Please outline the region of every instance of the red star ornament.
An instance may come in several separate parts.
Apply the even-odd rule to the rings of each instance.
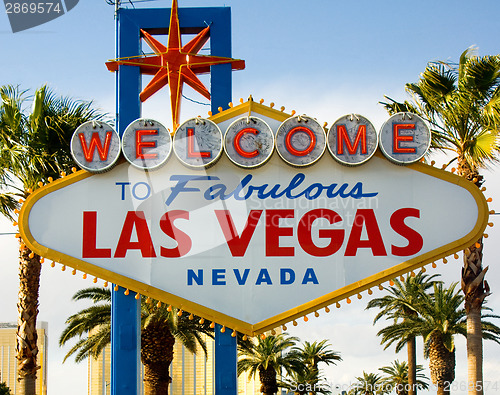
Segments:
[[[105,62],[109,71],[117,71],[120,65],[128,65],[139,66],[142,74],[155,75],[140,94],[140,100],[144,102],[155,93],[168,84],[170,89],[170,97],[174,131],[179,124],[181,96],[184,82],[210,101],[210,93],[196,75],[210,73],[210,66],[220,64],[231,64],[233,70],[241,70],[245,68],[244,60],[222,57],[202,55],[198,54],[209,39],[210,26],[206,27],[185,45],[181,47],[181,37],[178,13],[177,0],[173,0],[172,5],[168,38],[168,46],[166,47],[141,28],[141,36],[155,53],[139,57],[124,58]]]

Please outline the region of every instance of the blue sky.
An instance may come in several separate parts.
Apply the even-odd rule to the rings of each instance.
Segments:
[[[365,0],[361,1],[311,0],[307,2],[294,0],[235,0],[219,1],[179,0],[179,7],[228,6],[232,8],[233,56],[246,60],[246,70],[233,73],[233,99],[252,97],[310,115],[330,124],[346,113],[358,112],[371,120],[378,129],[388,117],[378,102],[386,95],[399,99],[405,98],[404,83],[416,81],[429,60],[458,60],[461,52],[472,45],[478,46],[480,55],[499,54],[500,4],[497,0],[467,1],[445,1]],[[104,62],[114,57],[114,9],[102,0],[83,0],[69,13],[44,25],[16,34],[11,32],[4,9],[0,7],[0,84],[13,84],[27,90],[47,84],[59,94],[94,101],[104,112],[114,113],[115,77],[105,69]],[[310,340],[329,338],[334,348],[342,353],[344,361],[336,367],[327,369],[327,379],[337,384],[347,383],[364,370],[373,371],[397,358],[405,359],[404,353],[394,356],[392,349],[383,353],[372,322],[374,314],[364,312],[365,298],[326,316],[300,324],[292,333]],[[74,291],[91,284],[46,266],[42,273],[40,319],[49,321],[50,339],[49,393],[53,395],[66,394],[70,385],[74,395],[86,394],[87,365],[60,364],[65,351],[58,348],[57,340],[65,319],[80,306],[69,301]],[[0,235],[0,243],[3,257],[0,268],[0,321],[16,321],[17,274],[16,240]],[[500,275],[496,260],[500,236],[494,227],[486,244],[485,263],[491,265],[488,275],[494,293],[489,299],[496,312],[500,312],[500,292],[494,284]],[[162,90],[144,105],[144,114],[169,124],[170,120],[167,90]],[[486,343],[485,380],[496,380],[500,368],[499,345]],[[462,339],[457,339],[457,383],[466,378],[465,345]],[[447,266],[440,265],[438,269],[448,283],[459,280],[460,262],[452,260]],[[184,102],[181,120],[206,113],[209,107]],[[497,171],[487,173],[490,196],[500,196]],[[137,3],[136,7],[170,7],[170,0]],[[191,90],[185,89],[185,95],[195,100],[207,102]],[[2,219],[1,232],[11,231],[11,225]],[[419,363],[428,365],[420,352]]]

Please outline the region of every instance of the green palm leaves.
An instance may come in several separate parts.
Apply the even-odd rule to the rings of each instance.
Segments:
[[[66,355],[65,360],[74,355],[77,363],[90,356],[96,358],[110,342],[111,304],[111,292],[108,288],[92,287],[77,291],[72,299],[76,301],[89,300],[93,305],[70,316],[66,321],[67,326],[62,333],[58,341],[62,347],[72,339],[79,339]],[[206,353],[206,345],[202,333],[213,337],[213,332],[208,323],[202,322],[198,316],[191,319],[187,315],[179,314],[179,310],[162,305],[158,307],[155,301],[147,301],[147,297],[142,297],[141,304],[141,324],[144,331],[151,328],[160,326],[164,332],[169,332],[185,346],[192,353],[196,352],[199,345]]]
[[[432,148],[446,152],[452,158],[447,165],[457,160],[457,173],[481,188],[484,179],[479,173],[480,169],[498,162],[500,146],[500,55],[492,56],[477,56],[474,48],[470,48],[462,53],[457,64],[441,61],[428,63],[418,82],[406,84],[406,89],[412,98],[404,102],[399,102],[386,97],[389,102],[382,103],[389,112],[410,111],[418,114],[430,123],[432,131]],[[482,395],[482,355],[481,310],[484,299],[489,295],[489,287],[483,277],[487,269],[482,268],[483,241],[479,239],[476,243],[466,250],[462,272],[462,289],[465,295],[465,306],[470,330],[467,337],[467,345],[469,380],[472,386],[478,387],[470,393]]]
[[[239,342],[238,376],[248,371],[249,378],[254,377],[258,371],[261,384],[261,392],[265,394],[275,394],[279,387],[289,389],[296,395],[309,394],[331,394],[329,386],[318,367],[318,363],[333,364],[342,360],[339,353],[331,350],[327,340],[311,343],[306,341],[300,346],[295,346],[299,338],[291,337],[284,334],[266,336],[255,341]],[[287,375],[282,381],[277,380],[277,376],[281,375],[284,370]]]
[[[69,143],[74,130],[84,122],[103,118],[103,114],[91,108],[92,102],[76,101],[66,97],[58,97],[45,86],[37,90],[32,96],[16,87],[8,85],[0,87],[0,143],[2,147],[0,154],[0,213],[12,219],[12,212],[17,206],[19,197],[25,197],[26,190],[37,187],[37,183],[41,181],[45,183],[49,177],[57,177],[60,172],[72,166],[73,162],[71,157]],[[31,112],[26,111],[31,105]]]
[[[412,317],[418,316],[418,312],[417,307],[419,302],[429,288],[433,287],[437,275],[429,276],[420,271],[415,277],[408,275],[405,281],[395,280],[394,286],[386,289],[390,293],[382,298],[377,298],[373,299],[368,303],[367,308],[378,308],[381,310],[374,319],[374,323],[383,317],[394,321],[394,325],[388,327],[379,332],[379,336],[382,336],[382,343],[385,344],[385,349],[397,341],[396,352],[399,352],[406,344],[408,353],[408,377],[409,389],[408,393],[411,395],[416,394],[417,384],[416,343],[415,339],[417,335],[413,333],[400,333],[400,327],[408,324],[408,320]]]
[[[456,289],[456,282],[447,288],[440,282],[428,282],[421,285],[420,292],[415,294],[415,288],[409,285],[412,280],[410,275],[405,283],[396,282],[394,288],[389,289],[390,295],[369,302],[368,307],[380,307],[381,311],[374,320],[385,317],[394,322],[377,332],[387,347],[395,343],[397,352],[412,338],[422,336],[424,343],[424,356],[430,360],[431,379],[440,389],[444,388],[445,384],[453,382],[455,375],[455,350],[454,335],[467,335],[466,311],[463,307],[464,297]],[[482,320],[483,338],[500,342],[500,328],[492,323]],[[483,318],[493,317],[500,318],[500,317],[486,313]],[[429,285],[432,285],[432,292],[424,292],[430,289]],[[403,284],[407,284],[405,288]],[[408,291],[408,295],[404,294]]]
[[[60,336],[59,343],[62,346],[72,339],[77,338],[79,339],[75,345],[69,350],[64,359],[64,361],[71,356],[75,355],[75,361],[80,362],[90,356],[96,359],[102,351],[111,341],[111,290],[104,288],[95,287],[78,290],[72,298],[74,301],[89,300],[93,302],[92,306],[84,309],[75,314],[71,315],[66,321],[67,325]]]
[[[319,342],[316,341],[311,343],[305,340],[301,347],[293,347],[292,351],[298,358],[312,370],[318,370],[318,364],[321,362],[327,365],[332,364],[336,364],[336,362],[342,361],[340,353],[330,350],[331,345],[327,343],[327,340],[323,340]]]
[[[407,395],[409,391],[408,370],[408,365],[405,361],[399,362],[399,360],[394,360],[390,366],[385,366],[378,369],[385,374],[383,381],[384,385],[385,385],[396,390],[397,395]],[[428,385],[426,376],[422,374],[423,368],[421,365],[416,365],[416,384],[419,389],[428,389],[429,385]]]
[[[169,374],[169,367],[173,359],[175,341],[179,340],[190,352],[195,353],[199,346],[206,354],[207,350],[204,335],[213,336],[213,331],[210,326],[198,317],[188,316],[179,310],[154,301],[142,296],[141,303],[141,360],[144,365],[144,374],[145,394],[165,393],[171,381]],[[62,347],[71,340],[78,339],[68,352],[64,360],[74,355],[77,363],[88,357],[96,358],[111,341],[111,291],[105,288],[93,287],[78,291],[73,297],[74,301],[87,300],[93,302],[92,306],[84,309],[69,317],[66,321],[67,326],[60,337],[59,343]]]
[[[499,132],[500,118],[500,56],[477,56],[472,47],[462,53],[458,64],[447,62],[430,62],[417,83],[406,84],[406,91],[412,96],[412,100],[401,103],[389,98],[389,102],[382,103],[391,114],[401,111],[409,111],[419,114],[430,122],[433,133],[433,148],[453,153],[454,157],[465,163],[467,168],[474,172],[498,160],[497,156],[500,148]]]
[[[279,375],[282,368],[287,372],[291,372],[295,369],[299,369],[303,367],[302,363],[295,354],[287,353],[288,349],[294,346],[299,339],[295,337],[289,337],[284,334],[279,334],[275,336],[267,336],[263,339],[261,338],[256,342],[249,341],[240,343],[239,348],[238,375],[248,371],[249,377],[255,376],[256,373],[261,371],[268,372],[273,371]]]
[[[352,385],[352,389],[349,391],[349,395],[382,395],[386,394],[390,392],[389,387],[384,385],[384,381],[382,376],[372,373],[367,373],[363,371],[363,375],[355,378],[357,381]]]

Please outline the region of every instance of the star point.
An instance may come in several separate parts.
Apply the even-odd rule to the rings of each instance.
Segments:
[[[140,101],[145,101],[165,86],[169,85],[173,125],[175,130],[179,124],[181,96],[184,84],[188,85],[204,97],[210,101],[211,96],[209,91],[196,75],[210,73],[210,66],[220,64],[231,64],[233,70],[241,70],[245,68],[245,61],[237,59],[207,55],[198,54],[210,37],[210,25],[205,28],[186,44],[182,47],[177,1],[173,0],[172,4],[167,47],[157,40],[145,30],[141,29],[141,37],[155,53],[137,57],[123,58],[110,61],[105,64],[109,71],[119,71],[119,65],[128,65],[139,66],[142,74],[154,75],[152,79],[140,94]]]

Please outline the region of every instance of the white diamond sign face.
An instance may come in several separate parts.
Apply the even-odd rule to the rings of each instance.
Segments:
[[[124,161],[109,172],[95,175],[82,171],[54,182],[31,195],[21,211],[20,225],[23,238],[30,248],[41,255],[173,305],[247,334],[260,333],[341,300],[473,244],[481,235],[487,223],[487,204],[481,192],[472,184],[459,177],[420,163],[406,167],[396,165],[377,154],[362,166],[344,167],[327,154],[307,169],[291,167],[275,153],[265,165],[255,169],[239,168],[224,155],[211,168],[200,170],[186,167],[177,157],[171,157],[166,165],[156,171],[145,172]],[[266,115],[252,114],[265,120],[275,132],[279,123]],[[235,114],[233,118],[220,119],[221,131],[240,115]]]

